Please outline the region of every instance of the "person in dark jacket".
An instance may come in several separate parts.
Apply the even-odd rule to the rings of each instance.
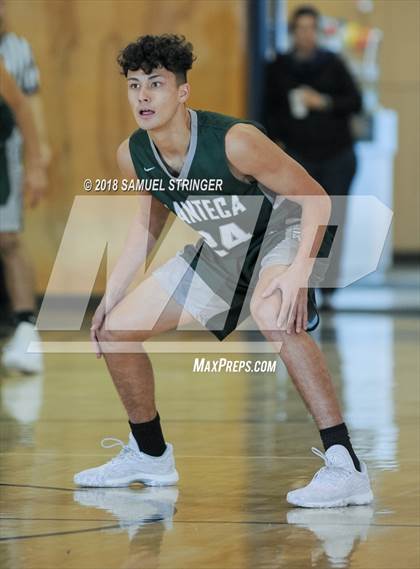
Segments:
[[[267,67],[266,86],[266,123],[269,136],[283,147],[296,160],[323,186],[329,195],[347,196],[356,170],[356,162],[350,125],[350,116],[360,111],[362,106],[361,94],[354,80],[340,57],[318,45],[319,12],[311,6],[303,6],[296,9],[290,20],[290,31],[293,37],[293,45],[289,52],[280,55]],[[338,275],[342,236],[341,231],[336,233],[336,253],[331,262],[326,281],[333,287],[323,289],[324,308],[330,307],[330,301]],[[342,199],[335,207],[334,215],[342,230],[345,219],[345,207]]]

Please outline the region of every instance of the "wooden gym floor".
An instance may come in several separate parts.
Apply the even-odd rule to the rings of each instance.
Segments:
[[[103,364],[89,354],[47,354],[44,377],[4,376],[1,385],[1,468],[2,528],[0,548],[1,567],[7,569],[277,569],[336,568],[381,569],[417,569],[419,565],[419,380],[418,319],[382,315],[342,314],[327,318],[317,336],[327,354],[355,446],[369,468],[376,499],[372,506],[325,510],[307,510],[289,507],[285,501],[286,491],[307,481],[322,464],[310,451],[311,446],[321,447],[317,432],[279,362],[277,373],[243,373],[201,374],[192,372],[194,353],[154,353],[159,408],[167,440],[174,444],[181,479],[177,488],[75,489],[71,480],[75,471],[102,463],[119,449],[102,450],[99,443],[104,436],[127,438],[127,423]],[[248,354],[222,354],[229,359],[275,359],[269,354],[253,354],[249,343]],[[247,335],[239,339],[246,346]]]

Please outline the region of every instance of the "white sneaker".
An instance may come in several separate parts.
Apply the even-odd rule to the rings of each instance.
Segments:
[[[143,525],[155,522],[162,522],[166,529],[171,529],[173,517],[175,513],[175,505],[178,498],[178,489],[174,487],[148,487],[150,488],[132,489],[134,488],[80,489],[75,491],[73,497],[75,502],[85,507],[94,507],[110,513],[117,519],[122,529],[126,530],[131,539]]]
[[[16,329],[10,341],[5,345],[2,357],[2,362],[3,366],[9,369],[15,369],[25,373],[41,373],[43,370],[43,359],[41,353],[29,353],[28,349],[31,342],[40,342],[40,337],[34,325],[28,322],[21,322]]]
[[[291,504],[298,506],[310,508],[325,508],[369,504],[373,499],[366,465],[360,461],[362,471],[360,472],[355,469],[353,461],[347,449],[341,445],[332,445],[325,454],[313,447],[312,452],[324,460],[326,464],[315,475],[309,484],[302,488],[291,491],[287,494],[287,501]]]
[[[307,509],[292,509],[287,512],[287,523],[312,531],[322,545],[332,567],[346,567],[348,558],[358,543],[367,539],[368,532],[374,516],[374,510],[372,506],[367,505],[355,508]]]
[[[124,445],[121,440],[113,438],[104,438],[101,443],[102,448],[110,448],[121,445],[122,449],[118,455],[108,462],[98,467],[79,472],[74,477],[74,483],[79,486],[92,487],[123,487],[135,482],[139,482],[149,486],[164,486],[176,484],[179,479],[175,466],[172,445],[167,443],[167,447],[162,457],[153,457],[140,451],[132,434],[130,432],[128,445]]]

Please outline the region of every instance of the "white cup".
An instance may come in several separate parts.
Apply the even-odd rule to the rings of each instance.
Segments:
[[[308,114],[308,110],[303,100],[303,91],[299,88],[295,88],[289,92],[289,100],[290,110],[293,117],[297,119],[301,119],[305,118]]]

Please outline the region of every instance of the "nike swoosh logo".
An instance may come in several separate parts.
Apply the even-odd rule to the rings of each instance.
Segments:
[[[144,172],[145,171],[147,172],[152,170],[156,167],[151,167],[149,168],[144,168]]]

